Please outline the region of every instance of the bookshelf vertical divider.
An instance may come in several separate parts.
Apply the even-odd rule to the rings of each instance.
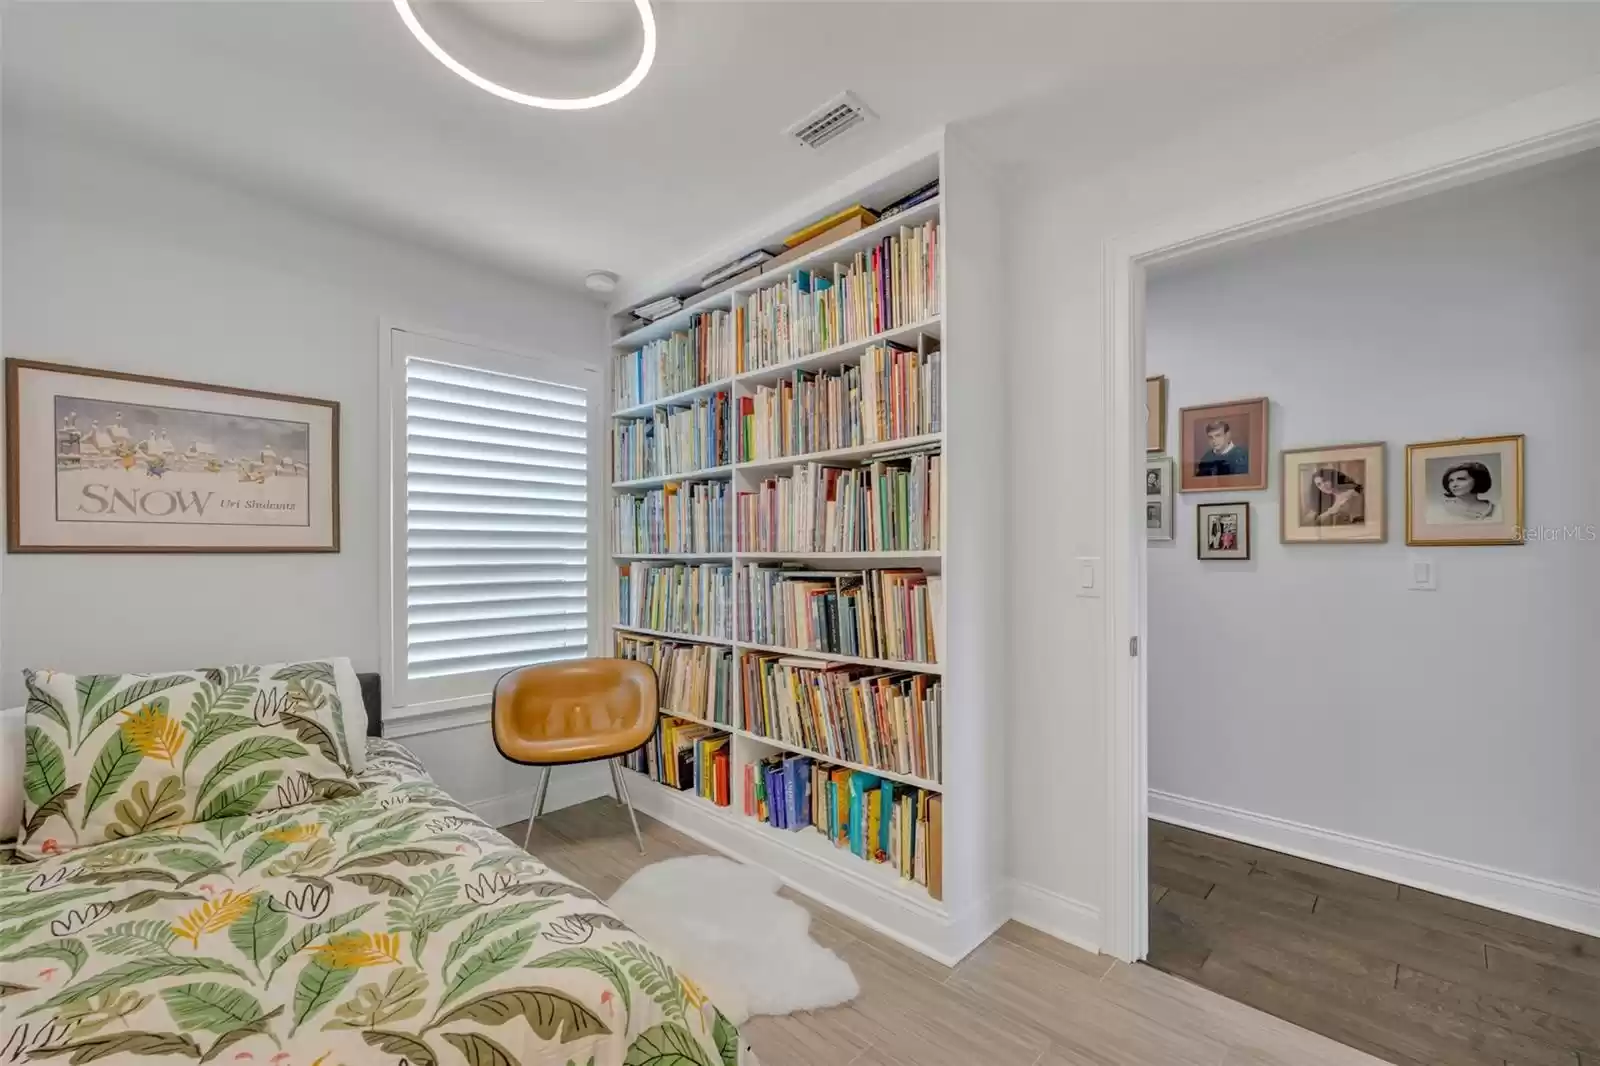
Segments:
[[[709,297],[683,297],[684,308],[645,326],[615,332],[613,356],[688,328],[699,311],[735,311],[755,292],[779,282],[797,269],[828,270],[905,226],[937,225],[938,307],[913,322],[771,366],[729,374],[652,402],[621,404],[613,382],[613,419],[648,417],[655,408],[679,409],[724,391],[732,404],[731,460],[694,474],[622,479],[612,456],[612,499],[604,538],[613,564],[606,596],[609,638],[602,654],[615,654],[619,638],[631,635],[730,649],[731,724],[705,723],[728,736],[728,807],[635,774],[629,788],[639,809],[736,858],[766,867],[792,886],[932,957],[953,963],[1005,919],[1004,822],[1001,798],[1005,643],[997,631],[971,633],[974,626],[1004,626],[996,606],[1004,595],[1003,535],[993,494],[1004,491],[1002,390],[998,378],[998,235],[954,227],[956,242],[973,239],[973,255],[950,243],[950,217],[998,220],[989,179],[975,169],[965,176],[943,130],[774,219],[769,233],[723,249],[728,260],[756,246],[778,247],[785,233],[853,204],[882,205],[939,178],[938,196]],[[937,780],[834,757],[746,729],[741,710],[745,654],[793,656],[925,676],[939,687]],[[938,548],[912,551],[823,553],[743,550],[749,534],[739,528],[739,493],[758,490],[763,479],[811,460],[860,467],[912,446],[941,457]],[[920,570],[943,583],[936,665],[776,648],[747,631],[737,608],[752,564],[790,564],[813,571]],[[858,364],[868,346],[888,342],[914,350],[920,360],[937,351],[942,362],[938,431],[826,451],[750,461],[740,458],[740,401],[794,374]],[[803,755],[940,796],[943,898],[898,875],[892,865],[868,861],[814,829],[776,829],[744,811],[744,768],[772,755]],[[731,629],[717,637],[646,629],[621,618],[622,572],[631,565],[673,565],[729,565],[726,611]],[[652,545],[619,552],[616,500],[672,483],[680,493],[701,482],[726,483],[726,543],[718,550],[666,554]],[[701,270],[642,294],[645,298],[694,290]],[[951,298],[959,315],[972,314],[967,332],[952,335]],[[974,305],[969,312],[957,279],[972,279]],[[670,706],[663,681],[663,715],[685,710]],[[963,459],[950,445],[976,449]]]

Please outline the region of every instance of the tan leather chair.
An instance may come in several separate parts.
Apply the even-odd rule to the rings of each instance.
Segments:
[[[641,854],[644,847],[618,758],[643,746],[655,733],[658,716],[658,684],[654,670],[647,664],[627,659],[587,658],[536,665],[513,670],[500,678],[494,690],[492,717],[494,739],[499,753],[512,762],[542,767],[523,847],[530,843],[533,821],[542,814],[553,766],[608,760],[618,802],[626,804]]]

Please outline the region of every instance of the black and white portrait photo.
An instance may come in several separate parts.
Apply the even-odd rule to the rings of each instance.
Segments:
[[[1169,456],[1149,457],[1146,465],[1145,520],[1147,540],[1156,541],[1168,541],[1172,539],[1173,479],[1173,461]]]
[[[1213,560],[1248,560],[1250,556],[1250,536],[1249,505],[1245,501],[1219,504],[1201,504],[1196,507],[1197,537],[1197,558]]]
[[[1340,542],[1355,543],[1376,543],[1385,540],[1384,489],[1385,444],[1379,442],[1286,450],[1282,453],[1281,506],[1281,538],[1284,543]]]
[[[1469,439],[1409,445],[1407,451],[1408,544],[1501,544],[1520,543],[1518,532],[1523,526],[1522,435],[1502,437]]]

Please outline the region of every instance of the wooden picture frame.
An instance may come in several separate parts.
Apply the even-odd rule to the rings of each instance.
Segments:
[[[1266,489],[1268,483],[1269,401],[1266,397],[1253,398],[1181,408],[1180,413],[1179,442],[1180,492],[1193,492]]]
[[[11,553],[258,553],[339,551],[339,404],[335,401],[10,357],[6,360],[7,544]]]
[[[1516,545],[1525,543],[1524,435],[1478,437],[1407,444],[1406,457],[1406,544],[1416,546],[1461,546]]]
[[[1174,498],[1173,478],[1175,473],[1174,463],[1170,456],[1161,455],[1147,458],[1144,505],[1146,536],[1148,541],[1169,541],[1173,539],[1174,516],[1173,512]]]
[[[1145,402],[1147,453],[1158,453],[1166,451],[1167,398],[1167,379],[1164,375],[1147,377]]]
[[[1280,542],[1287,544],[1375,544],[1387,541],[1386,445],[1383,441],[1285,449],[1280,454]]]
[[[1202,503],[1196,505],[1196,559],[1210,561],[1248,561],[1251,557],[1252,519],[1249,501],[1229,501],[1220,503]],[[1213,535],[1210,525],[1214,518],[1222,523]],[[1226,523],[1230,516],[1233,520],[1231,528]]]

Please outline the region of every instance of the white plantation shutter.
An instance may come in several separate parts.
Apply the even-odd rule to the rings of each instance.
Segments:
[[[403,546],[403,563],[394,569],[404,585],[394,595],[397,665],[403,669],[399,703],[412,704],[489,692],[495,677],[515,667],[587,655],[590,640],[591,390],[566,381],[541,380],[530,363],[528,376],[408,354],[396,361],[403,374],[403,530],[395,529],[394,546]]]

